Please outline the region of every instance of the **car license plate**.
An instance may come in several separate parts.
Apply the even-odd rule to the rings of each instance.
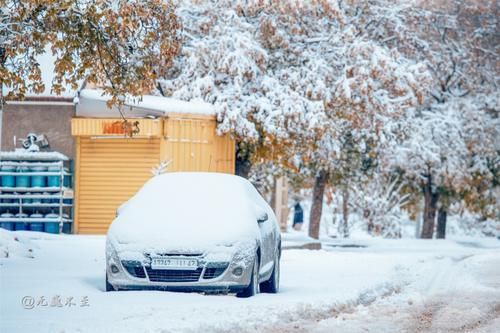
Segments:
[[[159,258],[157,257],[152,259],[151,265],[152,269],[161,269],[192,270],[196,270],[198,267],[198,260],[194,259],[174,258],[162,258],[164,257]]]

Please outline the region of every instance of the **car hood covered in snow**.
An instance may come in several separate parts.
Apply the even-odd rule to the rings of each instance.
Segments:
[[[152,178],[125,205],[120,208],[119,215],[113,222],[109,230],[108,236],[118,246],[123,249],[141,249],[168,250],[172,249],[183,250],[203,249],[216,246],[230,246],[235,243],[253,241],[260,235],[256,219],[258,209],[249,198],[247,180],[237,176],[213,173],[194,173],[168,173]]]

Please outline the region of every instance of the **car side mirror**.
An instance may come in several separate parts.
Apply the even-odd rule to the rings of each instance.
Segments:
[[[268,218],[269,218],[267,213],[265,212],[264,212],[260,214],[259,215],[257,219],[257,222],[260,223],[262,223],[268,220]]]

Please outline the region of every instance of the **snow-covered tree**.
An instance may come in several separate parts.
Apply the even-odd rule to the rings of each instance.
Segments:
[[[343,200],[344,226],[348,225],[348,199],[350,183],[363,175],[374,161],[379,150],[379,145],[384,145],[393,133],[392,124],[411,109],[423,103],[430,76],[422,65],[408,60],[396,51],[382,46],[372,40],[367,39],[361,26],[354,19],[347,17],[342,29],[330,32],[342,38],[336,40],[336,53],[332,53],[333,76],[330,93],[325,100],[326,121],[312,149],[306,145],[297,147],[305,162],[316,173],[316,180],[313,192],[314,199],[310,216],[310,234],[317,237],[321,214],[322,198],[326,182],[331,178],[340,190]],[[344,227],[344,236],[347,236],[348,228]],[[327,43],[332,43],[336,39],[330,38]]]
[[[464,140],[463,129],[463,119],[461,114],[450,108],[427,110],[422,114],[409,119],[406,138],[400,143],[395,145],[393,155],[389,154],[393,164],[404,170],[405,176],[420,187],[424,195],[424,221],[434,221],[436,214],[439,196],[440,192],[446,189],[454,189],[462,187],[467,181],[468,176],[467,167],[467,148]],[[432,237],[434,230],[434,222],[423,224],[422,237]]]
[[[469,181],[460,190],[458,198],[464,200],[467,207],[472,211],[479,212],[483,218],[500,218],[499,201],[497,188],[500,184],[500,143],[498,139],[500,135],[500,92],[487,94],[480,94],[456,100],[453,107],[465,117],[463,131],[464,139],[468,152],[467,161],[468,165]]]
[[[408,181],[417,188],[415,181],[421,182],[420,187],[424,194],[424,224],[421,237],[429,238],[433,236],[436,212],[439,208],[438,225],[438,237],[444,237],[447,209],[451,200],[461,195],[463,190],[469,188],[473,178],[471,165],[477,162],[496,160],[491,152],[495,150],[490,139],[479,141],[471,138],[482,131],[470,130],[471,126],[481,127],[487,123],[495,123],[495,118],[481,100],[498,94],[499,75],[495,48],[498,43],[496,5],[494,1],[486,1],[480,4],[469,1],[435,1],[431,4],[421,1],[410,3],[400,1],[383,6],[384,1],[380,0],[379,5],[369,6],[369,10],[378,13],[390,13],[390,15],[379,15],[382,19],[367,22],[367,29],[370,36],[391,47],[396,48],[409,57],[425,63],[432,76],[426,111],[404,120],[401,126],[414,123],[404,144],[400,146],[403,156],[410,154],[418,157],[420,163],[401,163],[405,158],[398,157],[396,163],[408,177]],[[416,177],[415,168],[420,168],[418,177]],[[445,181],[453,175],[454,182]],[[495,132],[490,129],[487,133]],[[482,171],[487,169],[481,166]]]
[[[292,169],[306,170],[317,179],[311,218],[311,235],[318,237],[322,200],[325,184],[330,179],[331,171],[343,169],[347,173],[353,158],[363,152],[379,138],[385,119],[397,118],[408,109],[422,102],[428,74],[422,65],[407,60],[399,53],[379,45],[365,36],[357,20],[341,3],[329,1],[283,2],[255,2],[223,1],[213,4],[187,2],[180,4],[177,12],[185,28],[185,44],[171,71],[160,84],[163,94],[183,99],[202,99],[214,104],[218,113],[219,131],[232,133],[238,141],[237,173],[246,176],[252,161],[259,157],[273,160]]]
[[[82,79],[103,85],[104,91],[113,97],[111,103],[121,103],[118,97],[128,94],[138,96],[153,90],[156,84],[155,78],[169,68],[173,57],[177,52],[179,46],[178,31],[180,26],[174,13],[174,6],[170,1],[156,0],[144,1],[134,0],[100,1],[80,0],[73,1],[59,0],[30,0],[22,1],[0,0],[0,86],[7,88],[9,95],[24,96],[29,90],[36,93],[45,90],[36,56],[44,53],[49,45],[55,58],[55,71],[52,86],[53,93],[58,94],[63,90],[65,85],[74,85]]]
[[[285,8],[285,4],[246,3],[235,1],[222,1],[215,3],[197,3],[185,2],[180,4],[177,13],[184,26],[184,43],[180,56],[176,60],[173,68],[161,83],[161,94],[187,100],[201,99],[214,104],[218,114],[219,125],[217,130],[221,133],[231,132],[237,140],[238,145],[237,164],[237,174],[248,176],[251,164],[259,157],[280,159],[287,147],[284,143],[292,141],[306,127],[313,131],[321,124],[320,120],[323,115],[323,102],[308,98],[300,89],[304,81],[305,70],[297,61],[307,59],[303,56],[295,60],[291,59],[291,54],[300,52],[296,45],[292,45],[276,36],[272,26],[277,19],[276,15]]]

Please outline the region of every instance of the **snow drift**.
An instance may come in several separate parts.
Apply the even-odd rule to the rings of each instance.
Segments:
[[[30,245],[28,240],[24,239],[13,232],[0,228],[0,258],[6,258],[18,256],[19,257],[24,257],[33,258],[33,251]]]

